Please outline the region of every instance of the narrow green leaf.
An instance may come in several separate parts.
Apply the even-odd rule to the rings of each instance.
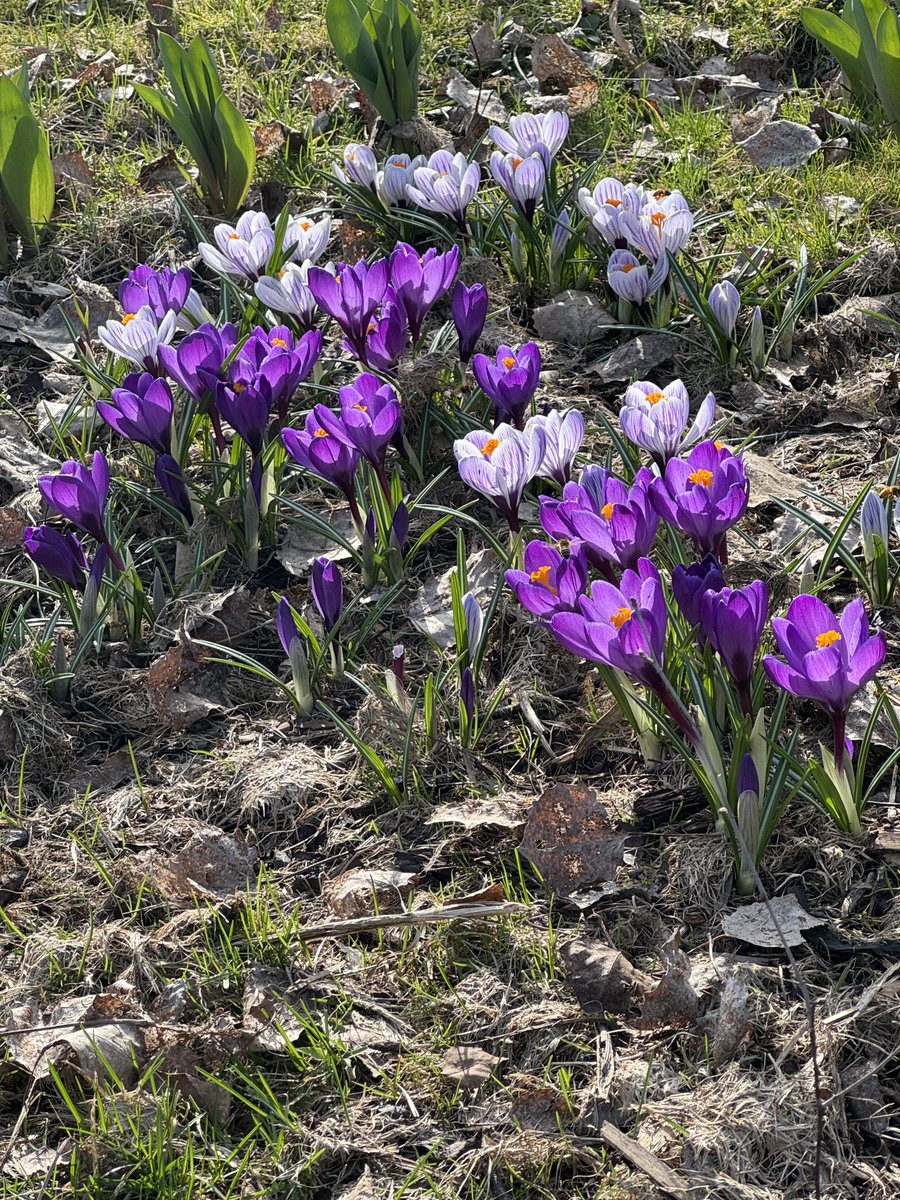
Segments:
[[[215,118],[218,138],[223,150],[224,168],[221,184],[225,208],[230,212],[236,211],[244,200],[253,177],[256,161],[256,149],[253,135],[246,120],[231,100],[221,94],[217,103]]]
[[[839,63],[851,90],[855,95],[875,93],[874,82],[863,53],[861,38],[852,25],[833,12],[816,8],[804,8],[801,12],[801,21],[807,32],[824,46]]]

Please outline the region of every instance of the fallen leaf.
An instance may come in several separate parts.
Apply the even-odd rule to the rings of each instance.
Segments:
[[[296,577],[306,576],[316,558],[324,556],[335,562],[348,561],[352,556],[350,552],[333,540],[313,529],[297,523],[291,523],[277,549],[276,556],[289,574]],[[353,546],[358,546],[359,542],[350,513],[341,509],[320,514],[331,527]]]
[[[429,825],[446,824],[462,825],[467,832],[486,826],[514,829],[522,827],[525,823],[524,806],[527,802],[517,797],[509,796],[474,798],[459,802],[453,802],[436,807],[425,823]]]
[[[456,643],[451,600],[451,577],[456,571],[455,565],[438,577],[434,577],[423,584],[409,606],[408,615],[414,626],[431,639],[442,649],[448,649]],[[469,589],[481,605],[485,605],[496,584],[499,565],[495,554],[489,548],[470,554],[467,560],[467,573]]]
[[[256,878],[257,854],[240,833],[229,834],[211,827],[196,831],[182,849],[174,853],[151,855],[154,863],[153,881],[162,894],[173,900],[193,900],[199,895],[217,899],[224,899],[245,891],[248,883]]]
[[[334,1200],[380,1200],[381,1193],[376,1193],[370,1166],[366,1165],[361,1176],[355,1182],[335,1196]]]
[[[548,886],[559,896],[567,896],[590,884],[614,879],[624,859],[625,836],[612,822],[606,809],[593,790],[576,784],[557,783],[547,788],[529,812],[520,851],[540,872]]]
[[[148,191],[165,187],[172,183],[179,184],[184,183],[184,177],[178,166],[175,150],[171,150],[144,164],[139,173],[137,181],[138,187]]]
[[[441,1071],[443,1076],[465,1090],[476,1090],[490,1079],[493,1069],[500,1059],[476,1046],[460,1045],[447,1050],[443,1057]]]
[[[518,1082],[513,1090],[513,1101],[508,1118],[521,1129],[547,1133],[554,1133],[558,1131],[561,1123],[573,1115],[572,1107],[558,1087],[542,1086],[537,1080],[526,1086]]]
[[[469,118],[476,117],[485,124],[506,124],[507,114],[505,107],[495,91],[489,88],[479,87],[472,84],[456,70],[450,72],[443,84],[444,93],[459,106]]]
[[[861,1059],[843,1068],[840,1072],[841,1089],[846,1093],[845,1105],[854,1120],[868,1136],[877,1139],[882,1137],[890,1126],[892,1109],[879,1082],[877,1061]]]
[[[690,982],[691,968],[689,958],[678,948],[677,939],[673,939],[663,950],[662,956],[665,967],[665,973],[659,983],[644,999],[638,1023],[641,1029],[677,1029],[691,1025],[699,1016],[701,1005],[700,997]]]
[[[716,1066],[721,1067],[737,1058],[740,1049],[750,1035],[752,1028],[749,1010],[749,988],[744,978],[736,971],[732,970],[726,980],[722,991],[718,1010],[715,1016],[713,1034],[711,1040],[711,1056]]]
[[[540,82],[542,92],[551,91],[565,92],[582,82],[595,80],[595,72],[582,59],[577,52],[567,45],[557,32],[536,37],[532,50],[532,70],[535,78]]]
[[[405,899],[411,894],[416,874],[401,871],[372,869],[347,871],[325,884],[322,890],[323,897],[336,915],[343,918],[361,917],[376,912],[395,912],[403,909]]]
[[[52,164],[55,187],[67,188],[73,192],[76,198],[83,198],[90,195],[94,187],[95,182],[93,172],[80,150],[58,154],[53,158]]]
[[[127,1087],[137,1079],[139,1062],[143,1056],[143,1037],[139,1025],[108,1019],[103,1000],[120,1000],[119,1007],[126,1008],[120,998],[102,994],[77,997],[61,1001],[51,1011],[42,1013],[34,1002],[11,1010],[7,1036],[11,1060],[39,1079],[49,1076],[51,1066],[58,1068],[75,1067],[96,1080],[115,1077]]]
[[[13,551],[21,548],[24,531],[31,522],[17,509],[10,506],[0,507],[0,551]]]
[[[730,31],[713,25],[707,21],[703,21],[692,30],[691,35],[693,39],[709,41],[724,50],[728,49],[730,40]]]
[[[291,1043],[303,1036],[305,1027],[283,995],[289,988],[288,976],[281,970],[255,964],[247,973],[243,996],[242,1028],[249,1037],[248,1048],[255,1050],[283,1053],[286,1049],[285,1042]]]
[[[625,1013],[632,1009],[652,984],[651,977],[638,970],[622,952],[596,939],[579,937],[562,945],[559,950],[559,956],[565,968],[566,978],[586,1015],[590,1017],[602,1017],[606,1012]]]
[[[336,1035],[347,1048],[353,1050],[381,1049],[386,1050],[399,1048],[405,1041],[397,1026],[384,1017],[366,1013],[354,1008],[346,1025]]]
[[[53,472],[58,469],[58,461],[49,457],[29,440],[23,426],[15,416],[0,415],[0,483],[15,496],[34,488],[40,475]]]
[[[749,508],[755,509],[784,500],[798,505],[809,503],[810,484],[794,475],[778,464],[777,457],[765,457],[752,450],[743,450],[741,455],[750,485]]]
[[[71,1139],[65,1138],[56,1146],[43,1145],[32,1139],[24,1138],[20,1136],[10,1144],[3,1155],[3,1172],[12,1178],[27,1179],[39,1175],[48,1176],[55,1167],[66,1168],[71,1161],[74,1144]]]
[[[254,141],[258,158],[265,158],[282,150],[285,144],[285,135],[281,123],[277,121],[273,121],[257,126],[254,131]]]
[[[821,919],[813,917],[804,909],[792,893],[774,897],[767,904],[762,902],[744,906],[724,916],[721,929],[730,937],[764,948],[783,948],[785,941],[790,948],[804,944],[803,930],[819,927],[825,923]]]

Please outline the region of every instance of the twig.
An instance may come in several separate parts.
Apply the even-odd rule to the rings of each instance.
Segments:
[[[620,0],[610,0],[608,15],[608,23],[612,40],[621,54],[630,66],[635,67],[639,65],[640,61],[621,29],[618,22],[618,12]]]
[[[437,908],[381,914],[326,923],[300,930],[298,936],[301,941],[306,942],[384,928],[411,926],[435,923],[447,920],[464,920],[498,916],[527,911],[527,906],[516,902],[502,902],[465,905],[447,905]]]
[[[661,1189],[676,1200],[691,1200],[691,1188],[685,1179],[634,1139],[624,1133],[608,1121],[604,1121],[600,1126],[599,1131],[600,1138],[634,1166],[645,1174]]]

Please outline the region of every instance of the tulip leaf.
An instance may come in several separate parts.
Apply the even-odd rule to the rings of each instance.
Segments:
[[[221,181],[228,189],[224,195],[225,208],[236,210],[244,200],[252,179],[256,162],[256,150],[254,138],[242,114],[228,98],[221,94],[217,103],[215,117],[219,140],[224,152],[224,169]]]
[[[815,8],[804,8],[801,12],[801,21],[806,31],[826,48],[838,62],[853,93],[874,92],[874,82],[863,55],[861,38],[848,21],[829,11]]]
[[[335,51],[360,88],[364,91],[387,125],[392,126],[413,116],[417,110],[419,57],[421,45],[421,27],[411,9],[399,0],[328,0],[326,11],[326,26]]]
[[[37,242],[52,213],[54,198],[54,181],[47,134],[32,113],[28,102],[18,86],[18,81],[0,73],[0,197],[5,215],[24,240],[33,244]]]
[[[895,133],[900,127],[900,32],[897,15],[893,10],[886,8],[879,20],[875,35],[877,54],[878,71],[876,77],[879,98],[888,121],[894,126]]]

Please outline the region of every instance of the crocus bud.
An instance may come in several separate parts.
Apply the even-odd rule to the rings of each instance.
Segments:
[[[482,610],[473,593],[467,592],[462,598],[462,605],[465,618],[467,659],[469,663],[473,661],[480,645],[483,633],[484,619]]]
[[[396,510],[392,521],[390,537],[391,547],[402,551],[407,542],[409,530],[409,513],[406,504],[401,501]]]
[[[515,230],[511,230],[510,235],[511,257],[516,274],[520,277],[524,277],[526,273],[526,268],[524,252],[520,238]]]
[[[470,667],[465,667],[461,675],[460,690],[460,699],[470,726],[475,713],[475,688],[473,675]]]
[[[76,534],[71,531],[64,532],[48,524],[25,528],[23,539],[26,552],[35,563],[53,577],[74,587],[84,587],[87,561],[83,548]]]
[[[313,561],[310,588],[315,605],[328,632],[333,629],[343,609],[343,584],[341,572],[336,563],[324,556],[320,556]]]
[[[79,628],[80,635],[83,639],[88,637],[96,621],[98,601],[103,578],[108,558],[106,547],[100,546],[97,551],[91,564],[84,592],[80,615]]]
[[[750,337],[750,353],[751,363],[755,370],[761,371],[765,364],[765,355],[766,351],[765,340],[765,333],[761,309],[758,305],[754,309],[751,320]]]
[[[884,505],[875,490],[870,490],[866,495],[860,511],[860,529],[865,560],[870,565],[887,545],[889,534],[887,513]],[[880,539],[880,548],[876,539]]]
[[[193,523],[194,517],[190,495],[182,469],[175,458],[167,453],[158,456],[154,464],[154,475],[161,488],[189,524]]]
[[[468,288],[460,280],[455,286],[451,300],[451,315],[459,338],[459,355],[461,362],[468,363],[473,355],[484,327],[488,306],[488,292],[483,284],[477,283]]]
[[[570,231],[570,218],[568,209],[564,209],[559,215],[555,222],[551,233],[549,263],[550,275],[552,286],[558,287],[560,283]]]
[[[730,337],[733,333],[740,307],[740,294],[732,283],[726,279],[714,285],[711,290],[708,299],[709,306],[716,321],[726,336]]]
[[[400,687],[404,687],[405,671],[405,648],[403,644],[396,644],[392,651],[391,668],[396,679]]]
[[[755,862],[760,834],[760,785],[757,771],[752,757],[749,753],[744,755],[739,768],[737,786],[737,824],[740,837],[740,862],[738,882],[738,893],[744,896],[753,892],[756,882]]]
[[[289,603],[285,596],[279,602],[277,613],[277,627],[280,640],[291,666],[294,695],[298,711],[304,716],[308,716],[313,712],[314,698],[311,690],[308,666],[302,635],[296,623]]]
[[[720,592],[725,586],[725,579],[719,562],[715,555],[709,553],[704,559],[687,567],[679,564],[674,567],[672,573],[672,590],[678,607],[690,625],[697,627],[700,623],[700,603],[703,596],[707,591]],[[704,633],[700,630],[700,638],[705,642],[706,638]]]

